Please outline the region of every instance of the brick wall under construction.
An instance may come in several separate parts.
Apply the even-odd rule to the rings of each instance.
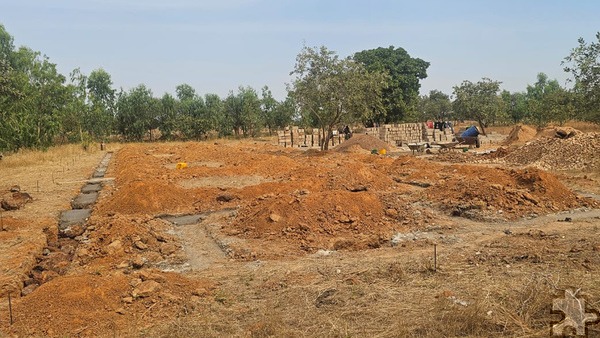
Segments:
[[[390,144],[398,146],[404,145],[408,143],[419,143],[428,142],[432,143],[437,142],[447,142],[452,141],[453,137],[452,128],[442,128],[442,130],[438,129],[430,128],[424,123],[405,123],[403,124],[387,124],[376,127],[366,129],[366,133],[374,136]]]
[[[319,129],[308,130],[295,126],[287,127],[282,130],[278,130],[278,145],[285,147],[320,147],[322,140],[322,136],[319,132]],[[330,146],[334,146],[344,141],[344,135],[339,134],[337,130],[333,130],[334,136],[329,140]]]

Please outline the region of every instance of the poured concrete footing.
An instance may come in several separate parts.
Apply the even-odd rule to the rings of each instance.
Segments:
[[[90,183],[85,185],[84,185],[81,190],[81,192],[82,194],[97,193],[102,189],[102,185],[98,183]]]
[[[98,198],[98,192],[89,192],[91,193],[81,194],[74,198],[71,203],[72,209],[86,209],[91,208]]]
[[[85,228],[85,224],[91,215],[91,209],[78,209],[74,210],[70,210],[61,212],[58,228],[60,237],[66,237],[73,238],[80,235],[84,232]]]

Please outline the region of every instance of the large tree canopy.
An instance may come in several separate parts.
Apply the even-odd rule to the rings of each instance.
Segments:
[[[566,57],[563,63],[565,66],[564,70],[573,74],[575,81],[575,90],[578,95],[579,103],[579,109],[585,113],[584,117],[592,121],[600,123],[600,31],[596,35],[597,41],[587,44],[583,38],[578,39],[579,45],[571,51],[570,55]]]
[[[394,45],[387,48],[381,48],[366,50],[354,54],[354,60],[364,65],[367,70],[371,72],[382,72],[388,75],[387,87],[382,92],[385,111],[372,117],[374,122],[398,122],[404,120],[407,114],[416,108],[419,93],[420,85],[419,81],[427,77],[427,69],[430,63],[418,58],[413,58],[402,48],[394,48]]]
[[[341,124],[348,124],[369,118],[375,114],[382,114],[381,93],[386,81],[386,76],[379,72],[369,72],[360,64],[349,58],[340,59],[336,53],[323,46],[316,48],[304,47],[297,57],[295,68],[290,74],[296,76],[290,94],[296,101],[304,118],[310,121],[323,132],[323,140],[322,149],[327,149],[329,140],[335,127]]]
[[[464,119],[473,119],[479,122],[482,134],[486,135],[485,126],[491,121],[495,120],[503,105],[502,100],[498,95],[500,82],[485,78],[475,83],[466,80],[459,86],[454,86],[454,93],[455,99],[453,103],[453,108],[458,117]]]

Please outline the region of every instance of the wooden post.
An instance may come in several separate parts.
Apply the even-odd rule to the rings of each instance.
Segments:
[[[8,295],[9,307],[10,325],[12,326],[13,325],[13,321],[12,306],[11,293],[9,291]]]
[[[434,272],[437,272],[437,244],[434,244]]]

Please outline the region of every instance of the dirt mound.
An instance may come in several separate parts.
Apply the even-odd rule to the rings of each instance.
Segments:
[[[378,246],[378,235],[384,230],[390,230],[389,227],[378,228],[374,226],[383,215],[383,207],[381,202],[375,194],[366,191],[360,192],[325,191],[321,192],[300,191],[288,195],[272,196],[261,201],[254,206],[243,211],[238,215],[238,219],[229,231],[230,234],[240,235],[251,238],[280,237],[285,241],[299,243],[299,248],[306,251],[314,251],[318,249],[340,249],[338,241],[347,236],[351,236],[359,233],[366,236],[374,235],[373,242],[366,245]],[[360,247],[362,243],[345,243],[346,246]]]
[[[162,181],[148,178],[142,181],[133,181],[125,183],[112,191],[116,194],[109,199],[99,204],[98,211],[104,214],[112,214],[116,213],[125,214],[150,214],[183,212],[193,209],[191,205],[194,201],[194,196],[189,194],[184,188],[174,184],[166,184]]]
[[[539,138],[528,143],[512,151],[504,158],[507,163],[515,165],[523,165],[532,166],[548,170],[567,170],[572,169],[595,170],[600,167],[600,133],[576,133],[571,137],[563,139],[554,137],[552,138]]]
[[[537,132],[535,129],[528,126],[519,124],[513,127],[508,136],[502,144],[507,146],[508,145],[516,145],[523,144],[531,140],[536,137]]]
[[[121,336],[128,336],[131,330],[143,328],[155,320],[165,320],[173,313],[186,306],[192,308],[199,299],[207,295],[213,287],[206,281],[186,278],[180,275],[149,270],[145,270],[127,274],[119,271],[106,274],[97,273],[58,277],[41,286],[28,296],[13,303],[14,324],[7,330],[9,335],[14,334],[20,336],[69,336],[94,337],[110,335]]]
[[[582,132],[578,130],[571,127],[548,127],[541,130],[536,134],[535,138],[558,138],[563,139],[572,137],[582,133]]]
[[[388,152],[392,149],[389,144],[373,136],[364,134],[353,134],[353,136],[333,149],[336,151],[341,152],[356,152],[356,146],[369,151],[375,149],[379,150],[384,148]]]
[[[399,176],[402,183],[417,185],[423,187],[422,196],[431,203],[444,210],[450,211],[453,216],[461,216],[477,219],[512,219],[522,216],[555,212],[580,207],[590,206],[593,202],[579,198],[552,175],[546,172],[535,169],[521,170],[515,170],[463,165],[448,165],[428,162],[420,159],[403,157],[398,159],[392,167],[392,174]]]
[[[171,262],[175,262],[179,259],[180,249],[176,236],[171,235],[167,232],[171,229],[170,223],[150,216],[134,217],[120,215],[110,217],[92,216],[88,225],[94,230],[85,236],[89,239],[77,248],[73,260],[75,264],[89,267],[104,266],[130,268],[135,264],[138,268],[142,266],[147,267],[155,267],[159,264],[167,264]]]

